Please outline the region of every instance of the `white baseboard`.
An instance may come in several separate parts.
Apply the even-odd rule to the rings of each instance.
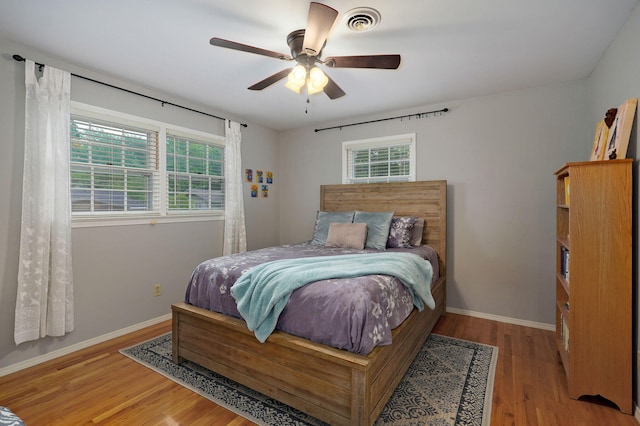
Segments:
[[[524,320],[514,318],[495,315],[472,311],[448,307],[447,306],[446,311],[457,314],[480,318],[501,322],[511,324],[529,327],[551,331],[555,331],[555,325]]]
[[[65,347],[27,360],[16,363],[0,369],[0,377],[22,370],[71,353],[106,341],[156,324],[171,319],[171,313],[165,315],[112,332]]]

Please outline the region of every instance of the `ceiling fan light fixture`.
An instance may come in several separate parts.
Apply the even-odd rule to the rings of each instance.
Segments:
[[[288,74],[287,83],[285,83],[285,87],[299,94],[304,86],[306,82],[307,73],[306,72],[306,68],[302,65],[298,65]]]
[[[319,67],[314,67],[310,70],[307,85],[307,90],[308,94],[314,94],[322,92],[324,88],[328,82],[328,78],[325,74]]]
[[[338,20],[338,11],[326,5],[313,1],[309,5],[309,10],[306,28],[292,31],[287,37],[287,43],[291,51],[291,56],[281,53],[229,40],[214,37],[209,40],[211,45],[288,61],[296,61],[298,66],[286,68],[248,87],[249,90],[262,90],[287,77],[285,87],[298,94],[306,90],[307,94],[314,94],[322,91],[332,100],[340,98],[346,94],[332,79],[319,70],[314,70],[316,62],[332,68],[398,69],[401,60],[400,55],[395,54],[373,55],[359,55],[328,57],[322,60],[322,51]],[[380,21],[380,14],[377,10],[367,7],[359,7],[351,10],[344,15],[343,20],[351,30],[360,32],[372,30]]]

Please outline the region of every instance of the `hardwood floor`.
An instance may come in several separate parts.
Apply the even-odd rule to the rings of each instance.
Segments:
[[[28,426],[97,424],[140,425],[252,425],[250,421],[244,419],[120,354],[118,350],[171,330],[169,321],[0,378],[0,405],[7,406],[24,420]],[[492,426],[511,425],[586,425],[638,426],[633,416],[623,414],[606,401],[595,399],[589,402],[570,400],[567,395],[567,386],[552,332],[448,313],[434,328],[435,333],[500,347],[494,389],[491,422]]]

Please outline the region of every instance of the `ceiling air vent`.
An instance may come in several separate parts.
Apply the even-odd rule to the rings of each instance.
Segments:
[[[344,20],[349,29],[356,32],[364,32],[373,29],[380,21],[381,17],[379,12],[373,8],[363,7],[352,9],[345,13]]]

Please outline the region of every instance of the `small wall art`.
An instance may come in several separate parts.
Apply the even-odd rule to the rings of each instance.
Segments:
[[[274,181],[274,176],[273,172],[247,168],[245,171],[245,181],[252,184],[250,186],[250,198],[269,198],[270,186]]]

